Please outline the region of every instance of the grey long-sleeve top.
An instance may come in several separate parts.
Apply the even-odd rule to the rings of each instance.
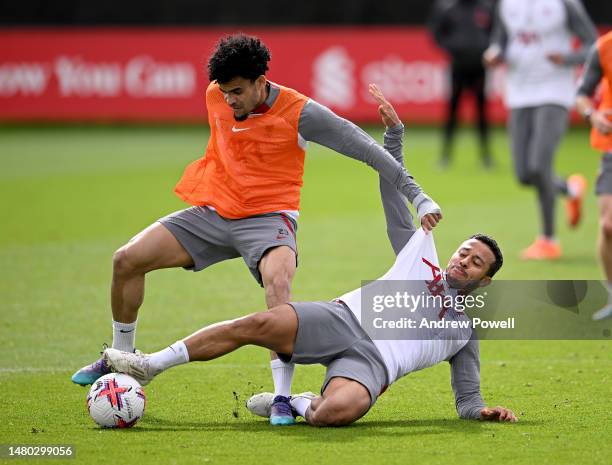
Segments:
[[[479,343],[475,337],[475,333],[472,329],[472,335],[468,342],[453,356],[449,360],[451,372],[451,385],[454,393],[456,409],[459,417],[467,419],[480,419],[480,412],[485,406],[480,389],[480,366]],[[380,176],[380,189],[382,202],[386,220],[388,236],[396,255],[402,250],[414,233],[416,229],[410,212],[403,197],[394,186]],[[384,147],[398,162],[403,164],[402,141],[404,130],[403,124],[386,130],[384,138]]]
[[[341,154],[365,163],[374,169],[385,179],[397,189],[420,211],[419,204],[426,198],[421,188],[403,166],[399,163],[367,133],[351,122],[337,115],[328,108],[310,99],[304,106],[301,112],[298,124],[298,135],[304,141],[311,141],[329,148]],[[269,108],[273,105],[280,91],[274,83],[270,83],[269,93],[265,103]]]
[[[583,74],[579,82],[577,94],[592,97],[603,76],[603,72],[600,61],[598,46],[596,42],[589,51],[586,62]]]

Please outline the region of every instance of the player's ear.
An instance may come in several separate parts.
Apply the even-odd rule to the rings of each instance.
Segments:
[[[254,82],[256,85],[256,86],[260,88],[266,84],[266,79],[264,75],[260,75],[260,76],[256,78]]]

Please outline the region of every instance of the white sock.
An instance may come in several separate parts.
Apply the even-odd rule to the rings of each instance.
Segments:
[[[304,397],[298,397],[290,400],[291,405],[298,413],[298,414],[304,418],[306,418],[306,412],[310,406],[312,399]]]
[[[130,323],[122,323],[113,320],[112,327],[113,325],[113,337],[112,348],[127,352],[134,352],[135,336],[137,321]]]
[[[286,363],[279,359],[275,359],[270,362],[272,372],[274,387],[274,395],[275,397],[279,395],[286,397],[290,397],[292,380],[294,368],[294,364],[290,363]]]
[[[175,366],[189,362],[189,357],[187,349],[183,341],[178,341],[162,350],[149,355],[151,364],[156,370],[163,371],[174,366]]]

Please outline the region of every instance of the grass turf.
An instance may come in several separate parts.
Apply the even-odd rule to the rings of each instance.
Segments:
[[[186,164],[203,152],[208,132],[196,127],[144,128],[75,127],[69,128],[0,128],[0,201],[3,220],[0,232],[0,339],[4,345],[0,355],[0,443],[74,444],[78,463],[132,462],[137,463],[260,463],[279,457],[290,463],[446,463],[452,459],[456,464],[507,461],[514,463],[610,463],[612,345],[610,341],[485,341],[482,345],[482,390],[488,405],[506,405],[520,414],[516,425],[463,421],[456,418],[446,363],[412,375],[394,385],[363,420],[346,429],[316,429],[304,425],[283,429],[270,428],[265,421],[249,416],[242,404],[252,393],[271,388],[267,351],[248,347],[212,363],[186,365],[164,374],[147,389],[149,401],[145,418],[131,431],[101,431],[89,419],[84,404],[86,391],[70,383],[71,372],[94,359],[102,341],[110,342],[109,284],[113,251],[158,217],[184,206],[170,191]],[[493,134],[497,168],[485,173],[479,166],[471,133],[459,134],[454,165],[447,171],[437,170],[438,130],[408,128],[405,140],[406,164],[415,177],[442,206],[445,217],[435,234],[440,259],[443,263],[463,238],[479,230],[497,237],[507,257],[498,279],[601,279],[595,255],[596,200],[589,191],[585,221],[576,232],[565,227],[560,203],[557,229],[566,255],[557,263],[525,263],[518,260],[519,251],[534,238],[539,229],[533,191],[520,188],[512,177],[505,132],[499,129]],[[330,299],[384,273],[394,258],[386,237],[374,171],[313,144],[308,152],[299,231],[300,265],[294,284],[295,300]],[[240,260],[233,260],[196,274],[177,270],[160,270],[147,277],[147,291],[138,328],[138,347],[146,351],[156,350],[206,324],[263,309],[263,293]],[[565,138],[556,161],[559,173],[584,172],[593,184],[599,157],[589,149],[586,131],[573,130]],[[293,390],[317,390],[324,371],[319,367],[297,367]],[[371,130],[380,139],[381,130]]]

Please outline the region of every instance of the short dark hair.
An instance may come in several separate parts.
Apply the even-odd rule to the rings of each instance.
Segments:
[[[503,265],[503,257],[502,252],[499,246],[495,240],[491,237],[485,234],[478,233],[471,236],[470,239],[475,239],[483,243],[489,247],[493,254],[495,258],[494,262],[490,267],[486,275],[492,278]]]
[[[268,63],[271,57],[269,50],[257,37],[249,36],[240,33],[223,37],[218,41],[215,49],[208,62],[208,73],[210,82],[215,80],[220,83],[225,83],[237,77],[241,77],[254,81],[268,70]]]

